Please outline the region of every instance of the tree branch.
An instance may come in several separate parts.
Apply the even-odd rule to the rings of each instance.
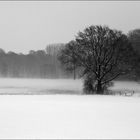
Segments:
[[[103,84],[107,83],[113,80],[117,77],[123,73],[119,73],[117,74],[113,77],[101,83]]]

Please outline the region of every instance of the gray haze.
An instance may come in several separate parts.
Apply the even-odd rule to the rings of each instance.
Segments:
[[[0,4],[0,48],[2,48],[6,51],[13,51],[19,53],[19,52],[26,53],[30,50],[35,50],[44,49],[47,44],[56,43],[65,43],[73,39],[77,32],[92,24],[96,25],[97,24],[103,25],[107,25],[113,28],[121,30],[125,33],[132,29],[139,28],[140,24],[140,20],[139,16],[140,10],[140,2],[138,1],[132,2],[134,1],[128,1],[124,2],[118,1],[114,2],[108,1],[87,1],[89,2],[83,1],[66,1],[68,2],[60,1],[28,1],[30,2],[24,1],[19,2],[17,1],[7,2],[1,1]]]

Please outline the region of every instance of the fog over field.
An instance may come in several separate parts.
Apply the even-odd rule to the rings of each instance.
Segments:
[[[11,78],[1,78],[0,81],[0,95],[8,95],[6,94],[12,95],[16,94],[17,95],[26,95],[30,94],[33,95],[37,94],[38,95],[57,94],[72,94],[79,95],[83,94],[83,80],[81,79],[75,79],[77,80],[69,79],[29,79]],[[140,84],[136,82],[126,81],[115,81],[113,86],[110,89],[114,91],[134,91],[135,93],[134,97],[135,95],[139,96],[140,92]]]
[[[35,94],[39,95],[40,94],[74,94],[81,94],[82,92],[82,82],[81,80],[63,79],[22,79],[2,78],[4,79],[0,79],[0,94],[33,94],[33,95]]]

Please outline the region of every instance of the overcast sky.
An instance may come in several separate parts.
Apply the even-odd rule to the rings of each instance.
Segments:
[[[64,43],[68,42],[73,39],[78,32],[91,25],[96,25],[98,24],[103,25],[107,25],[111,28],[122,30],[125,34],[130,30],[137,28],[140,28],[140,1],[123,1],[125,2],[118,1],[114,2],[108,1],[98,1],[100,2],[94,1],[65,1],[67,2],[61,1],[29,1],[15,1],[7,2],[1,1],[0,4],[0,48],[2,48],[6,51],[13,51],[17,53],[21,52],[24,53],[28,53],[29,50],[34,50],[45,49],[47,44],[56,43]]]

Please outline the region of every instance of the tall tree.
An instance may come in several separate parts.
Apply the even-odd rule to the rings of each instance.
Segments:
[[[140,56],[140,29],[137,29],[129,31],[128,36],[128,38],[132,44],[133,48],[139,53]]]
[[[70,41],[69,43],[65,45],[65,48],[60,51],[60,54],[58,54],[58,57],[62,64],[65,64],[64,67],[67,71],[73,72],[73,77],[75,80],[76,76],[76,68],[78,63],[77,62],[78,59],[75,53],[76,53],[77,49],[76,51],[77,47],[76,48],[77,43],[74,41]]]
[[[62,50],[60,54],[59,59],[63,65],[65,65],[68,70],[75,65],[75,69],[76,68],[80,67],[82,71],[82,76],[90,82],[90,87],[92,86],[93,89],[92,92],[94,91],[98,94],[103,94],[105,89],[106,89],[110,82],[119,76],[123,74],[125,74],[131,71],[132,71],[132,69],[134,64],[135,54],[132,48],[130,43],[127,38],[128,37],[121,32],[122,31],[113,30],[106,26],[91,26],[87,28],[82,32],[79,32],[75,40],[67,44],[64,50]]]
[[[137,67],[135,69],[135,73],[133,75],[135,79],[135,80],[139,80],[140,78],[140,29],[135,29],[130,31],[129,31],[128,35],[128,39],[129,39],[132,45],[132,46],[137,53],[139,58],[138,59]]]

